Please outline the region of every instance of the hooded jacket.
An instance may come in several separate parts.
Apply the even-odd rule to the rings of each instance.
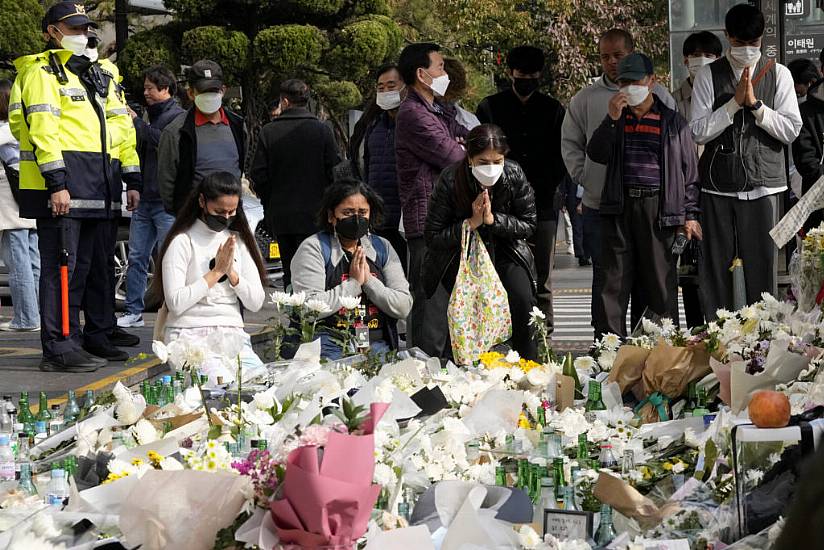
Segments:
[[[139,117],[134,119],[134,124],[137,136],[137,148],[141,166],[141,172],[143,176],[143,192],[140,200],[160,200],[157,176],[158,164],[157,151],[162,131],[171,121],[185,111],[171,98],[166,101],[149,106],[147,110],[149,117],[149,124]]]
[[[619,90],[618,84],[609,80],[606,75],[602,75],[591,85],[578,92],[572,99],[567,110],[562,127],[561,149],[565,165],[572,179],[584,187],[583,205],[597,211],[600,207],[600,201],[606,175],[606,166],[594,162],[586,154],[588,142],[607,115],[609,101]],[[659,84],[655,84],[653,92],[668,108],[675,109],[675,102],[667,90]]]
[[[537,219],[534,193],[521,167],[514,161],[506,160],[502,176],[489,191],[494,219],[494,225],[478,227],[478,233],[496,262],[505,257],[523,266],[529,274],[535,292],[537,277],[537,271],[532,253],[526,241],[536,231]],[[471,205],[463,207],[458,204],[455,188],[457,172],[463,170],[466,178],[480,189],[473,177],[466,161],[462,160],[445,169],[437,181],[432,197],[427,218],[425,235],[427,247],[424,265],[423,280],[424,288],[428,296],[432,296],[441,282],[451,291],[454,285],[459,265],[463,222],[472,216]]]

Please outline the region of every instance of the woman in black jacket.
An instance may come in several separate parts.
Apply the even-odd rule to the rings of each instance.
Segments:
[[[425,228],[427,250],[424,265],[423,282],[428,296],[432,297],[440,283],[451,293],[457,276],[460,260],[462,224],[467,219],[483,241],[496,267],[497,272],[508,294],[513,329],[512,346],[523,358],[536,359],[537,349],[529,323],[530,312],[537,302],[536,281],[536,269],[532,253],[526,242],[535,230],[537,222],[534,193],[519,164],[505,159],[509,149],[501,128],[492,124],[483,124],[473,129],[466,138],[467,158],[444,170],[437,181],[430,201]]]

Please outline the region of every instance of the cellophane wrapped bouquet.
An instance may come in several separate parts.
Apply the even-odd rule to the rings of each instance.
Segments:
[[[820,226],[810,230],[803,239],[800,249],[795,252],[789,266],[792,285],[792,291],[797,300],[799,309],[806,312],[821,304],[824,299],[824,224]]]

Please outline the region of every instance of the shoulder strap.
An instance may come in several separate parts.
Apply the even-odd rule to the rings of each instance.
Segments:
[[[767,72],[775,67],[775,63],[774,59],[769,59],[763,66],[756,76],[750,81],[754,87],[767,73]]]
[[[385,242],[379,236],[374,234],[370,234],[371,242],[376,251],[376,255],[377,263],[381,268],[385,267],[388,261],[389,254]]]
[[[330,235],[326,232],[320,232],[316,235],[320,243],[322,256],[324,261],[325,269],[328,272],[331,267],[331,239]]]

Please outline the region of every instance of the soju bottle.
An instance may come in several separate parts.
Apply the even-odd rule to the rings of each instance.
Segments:
[[[563,503],[564,499],[564,488],[566,484],[564,476],[564,462],[563,458],[554,458],[553,463],[554,496],[557,504]]]
[[[583,398],[582,389],[582,385],[579,378],[576,370],[574,366],[574,361],[571,353],[568,353],[566,358],[564,362],[562,373],[566,376],[572,377],[575,382],[575,398],[579,399]]]
[[[32,428],[35,420],[30,408],[28,392],[22,392],[19,399],[18,406],[18,421],[27,427],[31,424]]]
[[[617,536],[612,521],[612,508],[608,505],[604,504],[601,506],[600,517],[600,521],[598,529],[595,536],[595,542],[600,547],[606,546]]]
[[[711,414],[706,404],[707,397],[705,388],[701,387],[698,391],[697,405],[692,414],[692,416],[699,417],[703,417],[704,415]]]
[[[500,465],[496,467],[496,485],[502,487],[506,487],[507,485],[506,474],[504,466]]]
[[[698,396],[696,382],[694,381],[689,383],[688,387],[688,391],[687,400],[683,412],[683,417],[691,417],[693,412],[697,406],[697,400]]]
[[[601,383],[595,380],[590,380],[589,385],[589,393],[585,408],[586,413],[586,417],[589,422],[593,422],[596,418],[595,412],[598,411],[606,410],[606,407],[602,399],[601,392]]]
[[[52,416],[49,411],[48,406],[47,397],[45,392],[40,392],[39,399],[39,409],[37,414],[35,417],[35,427],[38,434],[44,433],[48,435],[49,426],[52,418]]]
[[[587,433],[585,432],[578,435],[578,445],[576,457],[580,468],[584,469],[588,467],[589,459],[589,452],[587,440]]]
[[[572,484],[564,486],[564,510],[573,511],[582,511],[575,501],[574,488]]]
[[[19,490],[30,496],[38,494],[36,488],[32,481],[31,464],[27,463],[20,465],[20,476],[18,484],[18,490]]]
[[[542,404],[537,407],[536,416],[537,421],[536,430],[543,431],[543,428],[547,426],[546,417],[546,411]]]
[[[523,490],[528,490],[529,486],[528,478],[529,472],[529,464],[527,459],[520,459],[518,462],[518,471],[517,476],[516,487]]]
[[[67,402],[63,413],[64,423],[67,427],[73,424],[77,421],[80,413],[80,409],[77,402],[74,390],[69,390]]]

